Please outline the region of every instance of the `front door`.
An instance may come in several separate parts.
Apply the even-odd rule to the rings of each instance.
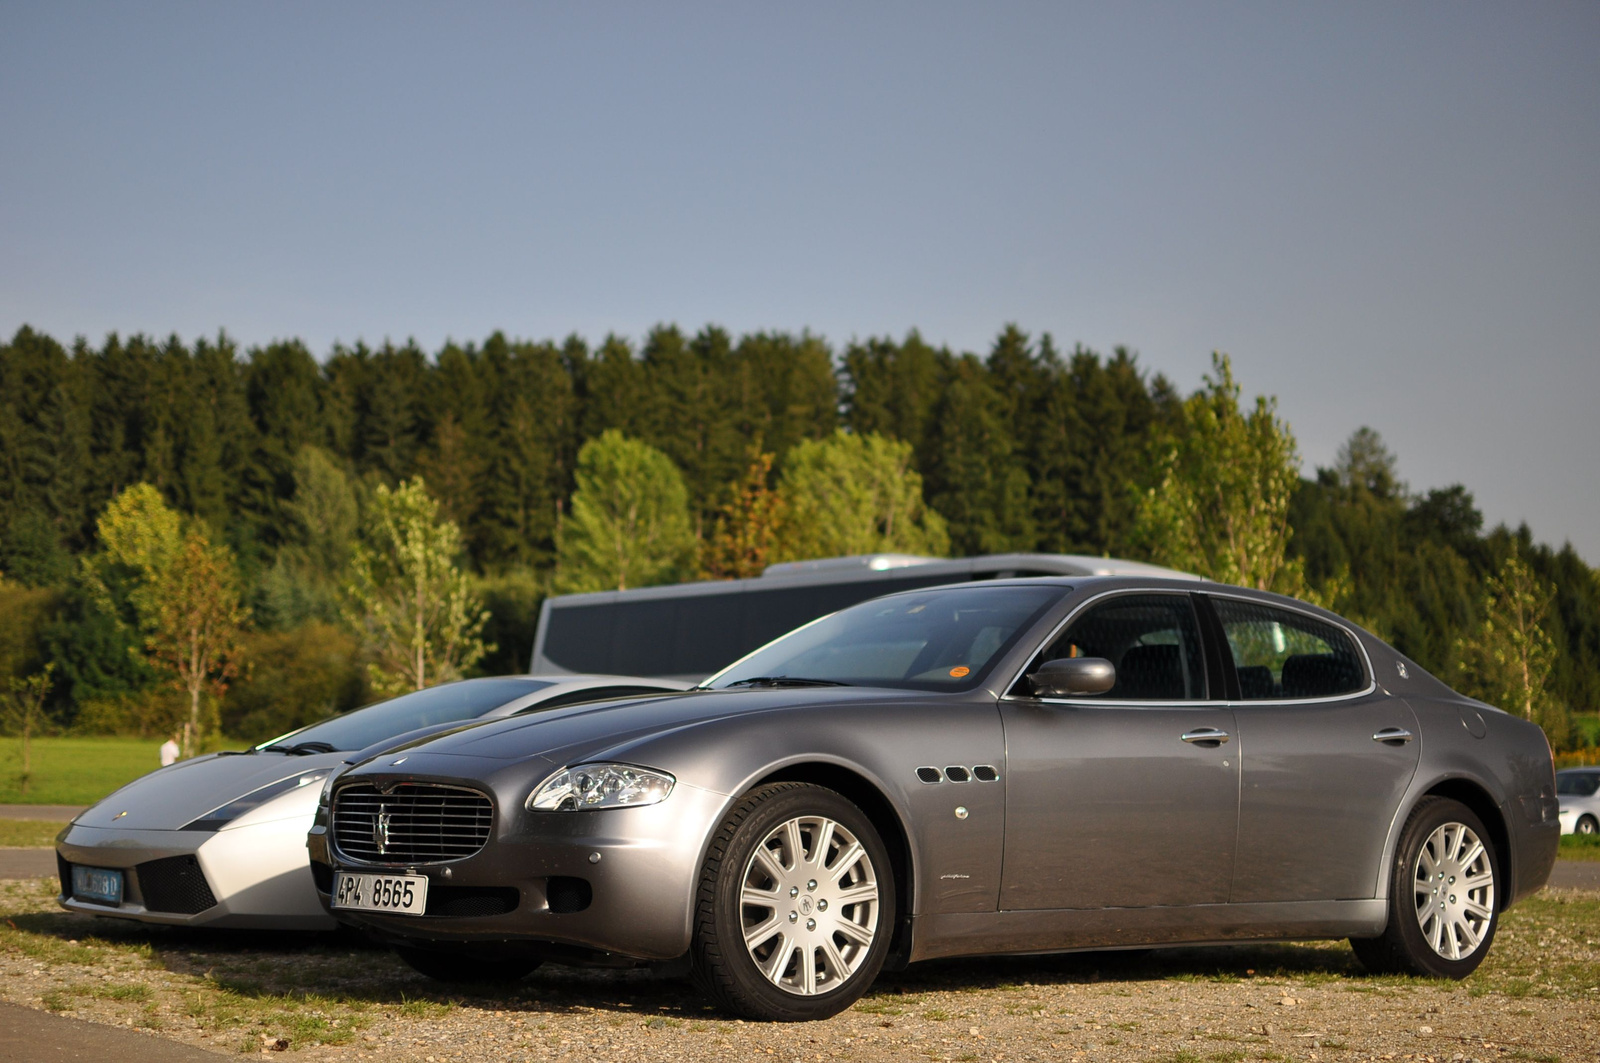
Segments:
[[[1375,896],[1384,847],[1392,820],[1418,764],[1418,725],[1408,703],[1377,689],[1353,635],[1313,615],[1246,600],[1212,596],[1210,600],[1226,637],[1239,682],[1240,700],[1233,705],[1243,766],[1238,853],[1231,899],[1235,902],[1262,902],[1361,899]]]
[[[1000,906],[1002,910],[1131,907],[1226,902],[1233,872],[1239,777],[1233,717],[1228,705],[1210,699],[1199,628],[1189,594],[1115,594],[1091,603],[1028,667],[1063,656],[1106,657],[1117,669],[1117,684],[1103,696],[1043,700],[1026,694],[1026,678],[1001,701],[1008,769],[1004,853]]]

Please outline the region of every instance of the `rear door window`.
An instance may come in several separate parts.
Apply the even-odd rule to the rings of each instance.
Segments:
[[[1344,630],[1305,614],[1239,599],[1212,597],[1211,601],[1224,632],[1237,674],[1242,700],[1291,700],[1335,697],[1359,692],[1369,686],[1365,666],[1353,638]]]

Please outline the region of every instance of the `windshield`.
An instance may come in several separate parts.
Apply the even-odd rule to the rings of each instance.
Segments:
[[[1067,592],[1067,587],[1023,586],[965,586],[880,598],[836,613],[801,628],[755,652],[705,683],[714,690],[743,685],[784,685],[811,682],[937,690],[964,690],[977,686],[990,667],[1039,616]]]
[[[553,685],[551,681],[508,677],[459,681],[407,694],[311,725],[258,748],[290,748],[312,743],[326,744],[328,752],[357,750],[406,732],[431,725],[473,719],[516,699]]]
[[[1556,775],[1556,791],[1558,795],[1573,796],[1593,796],[1600,787],[1600,774],[1588,772],[1563,772]]]

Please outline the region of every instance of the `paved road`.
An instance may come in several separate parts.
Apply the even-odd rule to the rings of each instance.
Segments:
[[[69,1018],[8,1003],[0,1003],[0,1059],[12,1063],[67,1063],[71,1061],[102,1063],[113,1060],[133,1060],[151,1063],[215,1063],[220,1054],[128,1029]]]
[[[54,849],[30,848],[0,848],[0,879],[16,879],[52,877],[57,874]],[[7,1058],[0,1054],[0,1059]]]
[[[0,819],[14,819],[59,822],[63,824],[70,821],[81,812],[85,810],[85,806],[9,804],[0,804]]]

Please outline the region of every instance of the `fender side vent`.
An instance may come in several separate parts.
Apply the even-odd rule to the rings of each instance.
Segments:
[[[993,782],[999,780],[999,772],[994,766],[988,765],[978,765],[973,768],[973,775],[978,781],[987,782]]]
[[[946,777],[953,783],[965,783],[970,781],[971,775],[967,768],[960,766],[947,766],[944,770]]]
[[[927,784],[934,784],[942,781],[943,776],[939,768],[928,766],[916,768],[916,775],[921,782]]]

